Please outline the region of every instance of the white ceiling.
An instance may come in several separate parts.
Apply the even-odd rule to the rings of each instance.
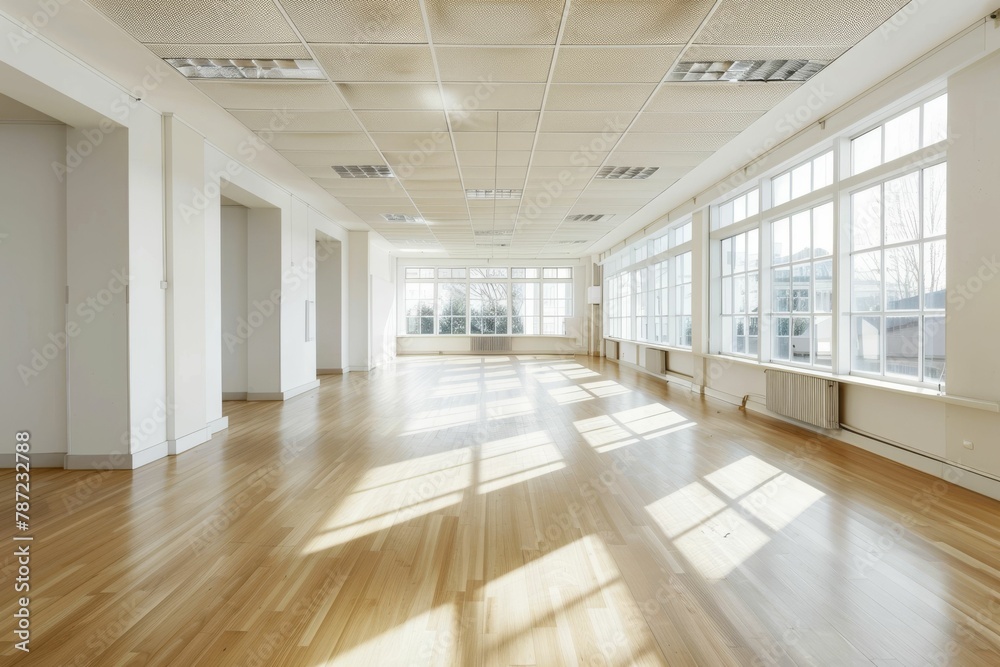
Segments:
[[[769,0],[239,0],[211,3],[182,0],[156,4],[135,0],[89,0],[159,57],[271,58],[316,58],[329,82],[199,82],[195,84],[398,248],[439,248],[454,257],[527,257],[578,256],[718,150],[801,84],[662,83],[679,61],[755,59],[835,59],[905,5],[907,0],[805,0],[796,4]],[[391,165],[396,179],[339,179],[332,165]],[[603,165],[660,167],[649,180],[594,180]],[[523,188],[521,200],[466,200],[465,189]],[[427,224],[387,223],[383,213],[423,217]],[[573,223],[566,216],[592,213],[613,214],[599,222]]]

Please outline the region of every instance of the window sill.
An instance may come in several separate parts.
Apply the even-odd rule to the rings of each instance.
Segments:
[[[406,338],[429,339],[435,338],[444,339],[456,339],[466,337],[502,337],[525,338],[562,339],[576,339],[576,336],[560,335],[530,334],[397,334],[395,338]]]
[[[1000,413],[1000,403],[979,399],[939,393],[933,389],[913,386],[851,375],[842,375],[806,368],[761,362],[746,358],[720,354],[707,354],[703,357],[720,361],[729,361],[768,370],[775,370],[800,374],[834,381],[846,384],[851,384],[934,400],[959,406],[991,412]]]
[[[655,349],[662,350],[669,352],[673,352],[693,354],[692,348],[679,347],[642,341],[638,341],[627,339],[623,339],[609,336],[605,336],[605,340],[611,340],[620,343],[627,343]]]

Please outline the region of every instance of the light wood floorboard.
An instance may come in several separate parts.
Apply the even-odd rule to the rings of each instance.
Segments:
[[[24,655],[12,646],[14,558],[2,555],[0,665],[290,665],[581,665],[760,665],[1000,665],[1000,503],[799,428],[737,409],[607,362],[583,357],[405,357],[373,373],[322,377],[322,387],[285,403],[225,403],[231,427],[201,447],[132,472],[33,471],[32,653]],[[13,499],[13,471],[1,472],[4,497]],[[12,518],[0,536],[12,545]]]

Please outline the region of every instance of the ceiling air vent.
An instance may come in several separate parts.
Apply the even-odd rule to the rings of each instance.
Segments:
[[[518,189],[466,189],[467,199],[487,200],[506,199],[520,199],[522,195],[522,190]]]
[[[564,241],[555,241],[550,245],[561,246],[574,246],[588,244],[590,243],[590,241],[584,240],[566,240]]]
[[[386,213],[381,216],[388,222],[416,224],[422,224],[425,222],[423,218],[404,214],[394,214]]]
[[[393,178],[394,176],[390,167],[383,165],[334,165],[332,168],[340,178],[359,178],[363,179],[378,178]]]
[[[567,217],[565,220],[571,222],[594,222],[605,221],[614,216],[611,214],[576,214]]]
[[[816,60],[743,60],[739,61],[695,62],[682,62],[671,72],[667,80],[678,82],[706,82],[719,81],[742,82],[776,82],[789,81],[800,82],[808,80],[828,65],[830,61]]]
[[[189,79],[268,80],[325,80],[325,77],[315,61],[307,59],[263,59],[259,58],[241,59],[206,58],[166,58],[165,61]]]
[[[509,247],[509,243],[503,242],[504,243],[497,242],[499,243],[477,243],[475,244],[477,248],[505,248]]]
[[[643,180],[647,179],[658,170],[658,167],[627,167],[605,166],[600,169],[594,178],[598,179],[619,180]]]
[[[498,237],[512,236],[513,230],[478,230],[474,232],[475,236]]]

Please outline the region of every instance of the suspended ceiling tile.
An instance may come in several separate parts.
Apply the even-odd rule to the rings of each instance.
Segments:
[[[617,148],[622,151],[647,152],[713,151],[717,150],[736,137],[736,133],[647,133],[643,134],[627,134]]]
[[[620,111],[562,111],[546,110],[541,119],[540,128],[541,132],[575,132],[620,133],[625,131],[637,113],[633,111],[626,112]]]
[[[502,132],[535,132],[539,117],[539,112],[533,111],[500,111],[498,115],[498,129]]]
[[[497,146],[497,134],[484,132],[457,132],[453,133],[455,145],[458,150],[471,150],[475,151],[486,150],[496,150]]]
[[[551,166],[560,166],[570,168],[595,167],[601,164],[607,156],[607,152],[589,152],[585,153],[565,151],[536,151],[532,164],[542,167]]]
[[[843,46],[760,46],[705,44],[694,44],[685,52],[683,60],[687,62],[706,62],[748,60],[779,60],[792,59],[815,60],[834,60],[844,53],[847,47]]]
[[[447,108],[454,111],[487,109],[500,110],[536,110],[540,108],[544,92],[544,84],[508,83],[445,83],[443,87]]]
[[[497,145],[500,150],[531,150],[534,139],[534,133],[530,132],[500,132],[497,136]]]
[[[451,82],[475,82],[484,81],[507,82],[527,82],[544,83],[547,79],[553,49],[549,47],[443,46],[436,46],[436,53],[442,81]]]
[[[455,160],[453,150],[442,150],[429,153],[420,153],[418,158],[411,152],[383,152],[386,163],[393,166],[394,169],[406,167],[414,169],[420,166],[440,166],[455,165]]]
[[[843,0],[839,2],[808,2],[788,3],[781,0],[724,0],[697,38],[699,44],[776,45],[789,46],[828,45],[852,46],[883,23],[906,4],[909,0]]]
[[[156,55],[162,58],[209,58],[232,59],[260,58],[271,59],[310,59],[309,51],[298,41],[291,43],[261,44],[145,44]]]
[[[252,130],[273,130],[280,126],[281,131],[298,132],[344,132],[361,131],[361,127],[348,110],[336,111],[294,111],[279,115],[279,110],[230,110],[230,113]]]
[[[400,82],[413,81],[432,82],[436,80],[430,49],[427,45],[379,44],[313,44],[312,46],[317,58],[331,80],[339,82]]]
[[[418,166],[418,154],[452,150],[452,145],[450,137],[447,133],[439,132],[381,132],[370,135],[380,150],[394,152],[414,152],[414,160],[410,163]]]
[[[536,150],[543,151],[577,151],[583,154],[598,152],[606,152],[612,148],[622,135],[618,133],[554,133],[544,132],[539,134]]]
[[[562,44],[604,44],[619,45],[642,44],[685,44],[712,7],[714,0],[573,0]]]
[[[629,130],[630,135],[641,133],[666,132],[741,132],[758,119],[764,113],[759,111],[753,112],[723,112],[683,113],[643,112]]]
[[[337,83],[339,88],[347,101],[353,109],[426,110],[443,109],[440,92],[437,85],[432,83]]]
[[[292,110],[337,110],[346,108],[342,100],[328,83],[299,83],[268,81],[253,82],[211,81],[197,81],[192,83],[221,106],[227,109],[239,109],[278,110],[275,115]]]
[[[300,166],[360,165],[367,164],[384,164],[377,151],[355,151],[345,152],[323,151],[286,151],[280,151],[293,165]]]
[[[608,164],[618,166],[644,166],[671,167],[692,167],[696,166],[713,155],[713,152],[632,152],[620,150],[615,150],[608,157]]]
[[[498,111],[478,111],[456,110],[446,112],[453,132],[497,132]]]
[[[269,142],[271,146],[278,150],[285,151],[366,151],[375,150],[371,142],[364,133],[359,132],[349,133],[320,133],[298,132],[280,132],[272,135]]]
[[[194,0],[180,0],[173,2],[152,3],[141,0],[91,0],[90,4],[116,22],[127,32],[140,42],[162,44],[237,44],[298,43],[298,37],[286,22],[275,4],[269,0],[239,0],[235,3],[223,2],[198,2]]]
[[[656,88],[654,84],[551,84],[546,104],[546,111],[596,111],[637,112]]]
[[[506,0],[499,2],[440,0],[425,0],[430,27],[435,44],[491,45],[524,44],[551,45],[555,44],[563,6],[563,0]]]
[[[280,0],[282,4],[300,32],[308,42],[354,43],[427,43],[419,0]]]
[[[799,87],[802,84],[791,82],[775,82],[763,84],[751,83],[714,82],[664,83],[657,92],[646,111],[678,112],[758,111],[764,112],[769,110]]]
[[[443,111],[378,111],[362,110],[355,113],[369,132],[446,132],[448,128],[446,119]]]
[[[565,46],[560,48],[553,81],[560,83],[612,83],[647,82],[656,83],[661,81],[673,63],[682,48],[674,46],[600,47],[578,46]]]

